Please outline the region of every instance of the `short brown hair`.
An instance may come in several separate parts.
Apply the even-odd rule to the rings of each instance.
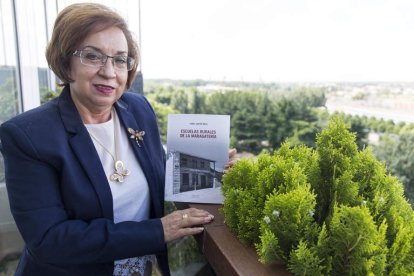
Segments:
[[[73,53],[84,39],[93,32],[98,32],[113,27],[117,27],[122,30],[126,38],[128,46],[128,56],[135,60],[135,64],[132,70],[128,71],[128,77],[126,85],[128,89],[134,80],[139,61],[139,56],[138,47],[129,30],[126,21],[115,11],[101,4],[89,3],[81,3],[68,6],[61,11],[58,15],[54,25],[53,33],[46,50],[46,58],[51,69],[62,82],[60,85],[65,86],[74,81],[69,76],[71,58]]]

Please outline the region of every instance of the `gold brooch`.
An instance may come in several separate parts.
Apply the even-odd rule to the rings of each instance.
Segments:
[[[131,128],[129,128],[127,129],[130,135],[130,137],[131,139],[135,139],[136,142],[139,147],[141,147],[141,146],[139,142],[139,141],[143,141],[143,136],[145,135],[145,131],[137,131]]]

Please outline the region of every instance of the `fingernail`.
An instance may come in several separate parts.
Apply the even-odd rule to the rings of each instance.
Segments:
[[[198,227],[197,230],[201,232],[205,230],[204,229],[203,227]]]

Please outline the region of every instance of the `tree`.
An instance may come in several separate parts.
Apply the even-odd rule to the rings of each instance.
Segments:
[[[179,112],[184,114],[189,113],[190,109],[189,106],[189,102],[188,95],[185,91],[180,89],[174,92],[171,99],[171,107]]]
[[[149,100],[154,110],[154,111],[157,115],[157,120],[160,133],[161,139],[163,143],[166,143],[167,139],[167,132],[168,118],[168,114],[175,114],[179,112],[169,106],[159,103],[153,100]]]
[[[18,100],[17,87],[15,86],[15,82],[14,77],[11,77],[5,81],[0,87],[0,124],[18,113],[19,109],[19,104]]]
[[[233,129],[232,134],[237,144],[233,145],[241,151],[246,151],[256,153],[260,152],[260,142],[263,138],[262,130],[263,128],[263,118],[255,113],[250,113],[244,110],[240,110],[235,113],[231,120],[232,127]]]
[[[314,138],[321,127],[315,108],[325,104],[325,95],[321,90],[309,89],[298,89],[283,95],[276,93],[265,92],[258,89],[254,91],[230,91],[210,93],[204,93],[194,88],[190,88],[186,83],[181,83],[179,88],[170,86],[166,88],[152,83],[146,91],[148,97],[171,107],[181,113],[201,113],[231,115],[231,146],[236,147],[241,151],[249,151],[253,153],[258,153],[265,149],[271,150],[279,148],[280,144],[288,137],[293,144],[304,144],[315,147]]]
[[[355,135],[348,131],[348,126],[338,117],[334,117],[326,129],[317,136],[317,150],[319,157],[319,166],[321,173],[321,177],[320,182],[316,183],[315,190],[317,194],[318,208],[316,216],[320,225],[326,219],[330,220],[333,213],[334,207],[338,204],[348,204],[353,200],[352,195],[345,195],[347,192],[355,194],[354,185],[351,179],[353,160],[357,153],[357,147],[355,143]]]
[[[320,130],[320,126],[318,123],[318,117],[315,108],[318,107],[325,102],[324,93],[316,93],[311,90],[308,95],[305,91],[301,93],[296,92],[288,97],[282,97],[276,100],[273,108],[269,108],[266,117],[266,133],[268,141],[272,148],[277,149],[286,138],[290,138],[290,142],[294,144],[305,144],[314,148],[316,133]]]
[[[408,197],[413,205],[414,203],[414,132],[410,133],[405,133],[399,136],[394,136],[394,138],[388,136],[383,138],[378,146],[375,147],[375,153],[380,160],[385,161],[389,170],[392,174],[396,176],[403,182],[407,199]]]
[[[197,89],[192,89],[191,92],[191,98],[190,96],[191,102],[190,109],[190,113],[195,114],[200,114],[204,113],[206,109],[205,106],[206,98],[205,94],[200,93]]]
[[[296,109],[294,102],[289,100],[284,97],[275,103],[275,107],[270,112],[267,116],[267,121],[269,124],[267,128],[268,138],[270,145],[274,148],[278,148],[286,138],[292,136],[294,129],[294,127],[291,119],[295,117]]]
[[[332,116],[337,116],[339,117],[350,126],[350,131],[355,134],[355,141],[358,146],[358,149],[362,149],[368,145],[367,137],[371,127],[372,130],[378,126],[370,126],[370,123],[373,124],[377,122],[377,119],[373,118],[372,117],[372,121],[369,122],[367,118],[363,116],[345,114],[344,112],[334,112]]]

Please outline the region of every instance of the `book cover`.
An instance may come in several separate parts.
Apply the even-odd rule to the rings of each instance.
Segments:
[[[228,157],[230,130],[230,116],[226,115],[182,114],[169,114],[168,118],[167,139],[167,158],[166,169],[165,200],[170,201],[200,203],[223,203],[224,197],[221,191],[222,179],[225,165],[228,161]]]

